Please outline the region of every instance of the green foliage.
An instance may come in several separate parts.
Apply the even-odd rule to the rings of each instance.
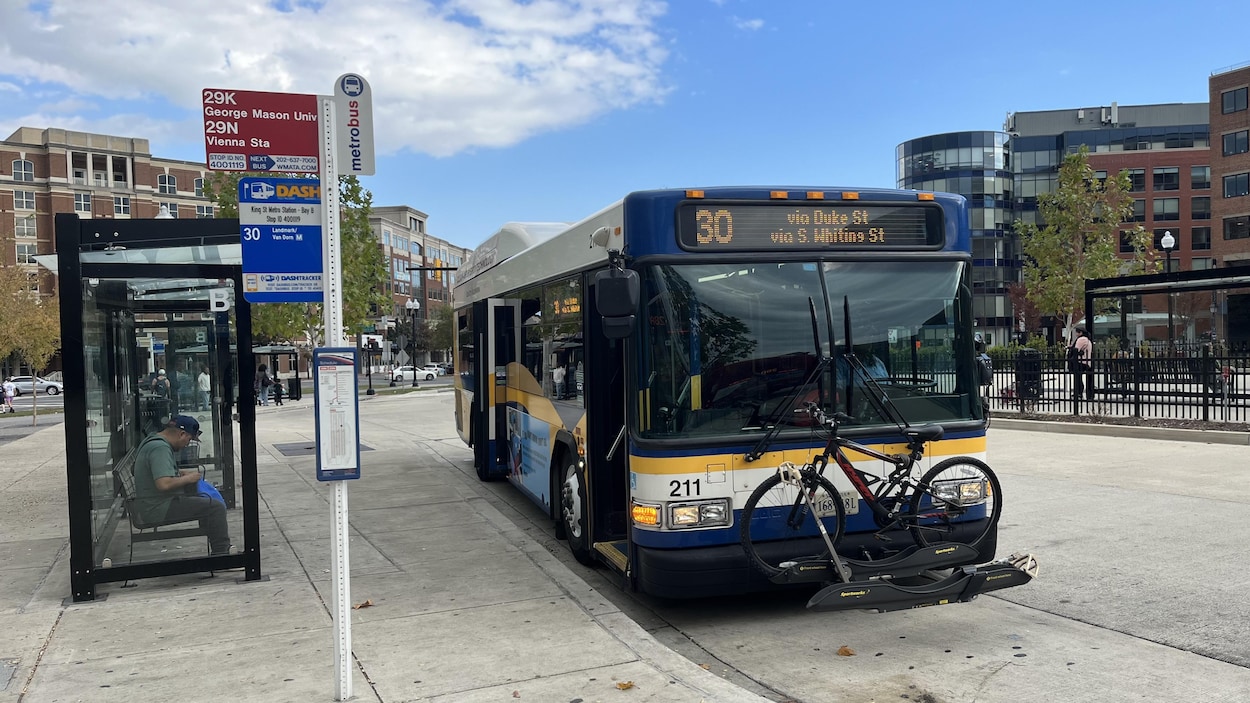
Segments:
[[[440,305],[433,309],[433,314],[427,322],[429,329],[429,348],[435,350],[451,350],[453,346],[453,336],[455,329],[455,313],[452,305]]]
[[[361,186],[356,176],[341,176],[339,180],[340,208],[340,242],[343,301],[343,332],[350,337],[363,331],[380,310],[389,310],[389,304],[381,286],[387,273],[386,263],[369,224],[373,194]],[[308,339],[311,346],[320,346],[322,342],[322,308],[320,304],[296,303],[264,303],[253,305],[253,338],[258,343],[285,343],[301,338]],[[271,176],[266,173],[215,172],[205,179],[204,194],[217,205],[217,217],[228,218],[238,217],[238,184],[241,178],[252,176]]]
[[[36,375],[42,371],[60,346],[59,302],[56,295],[43,297],[31,289],[45,273],[36,272],[17,265],[0,267],[0,358],[16,355],[21,363],[31,368]],[[36,412],[33,421],[37,425],[38,393],[33,394]]]
[[[1130,193],[1131,182],[1126,170],[1101,182],[1088,163],[1088,149],[1083,146],[1078,153],[1067,156],[1060,170],[1056,191],[1038,196],[1039,213],[1046,226],[1040,228],[1029,223],[1018,223],[1015,227],[1025,257],[1023,275],[1028,300],[1033,302],[1041,313],[1063,318],[1065,322],[1065,336],[1070,339],[1077,315],[1083,310],[1086,279],[1105,278],[1156,270],[1157,266],[1153,256],[1151,235],[1138,225],[1125,228],[1122,223],[1131,220],[1133,199]],[[1118,257],[1122,229],[1133,250],[1132,258],[1127,260]]]

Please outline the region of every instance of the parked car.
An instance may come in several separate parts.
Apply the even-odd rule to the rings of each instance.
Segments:
[[[414,367],[409,365],[396,368],[393,373],[393,380],[397,382],[409,381],[413,379]],[[416,377],[426,380],[433,380],[437,374],[434,372],[424,368],[416,370]]]
[[[454,371],[453,364],[449,363],[442,363],[438,365],[442,368],[445,375],[452,375]]]
[[[445,371],[440,364],[431,363],[424,366],[423,370],[433,373],[436,375],[440,376],[445,374]]]
[[[57,395],[63,391],[63,385],[58,382],[38,377],[33,377],[33,384],[35,389],[42,391],[50,395]],[[18,376],[13,378],[13,382],[15,386],[15,395],[20,396],[24,393],[32,393],[32,376]]]

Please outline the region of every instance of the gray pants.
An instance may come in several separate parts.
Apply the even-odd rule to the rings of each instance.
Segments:
[[[166,516],[168,522],[198,520],[201,529],[208,535],[211,555],[228,554],[231,544],[229,536],[225,504],[204,496],[175,496],[169,506]]]

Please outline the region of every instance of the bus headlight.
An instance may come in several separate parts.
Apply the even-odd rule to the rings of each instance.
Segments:
[[[631,516],[634,523],[647,526],[658,526],[660,522],[660,506],[658,505],[633,502],[631,509]]]
[[[983,480],[954,480],[948,481],[935,482],[932,487],[935,496],[948,503],[960,506],[967,506],[981,503],[986,500],[987,488],[987,482]]]
[[[692,503],[670,504],[668,510],[669,526],[673,528],[685,528],[723,526],[728,525],[730,513],[728,499],[715,499]]]

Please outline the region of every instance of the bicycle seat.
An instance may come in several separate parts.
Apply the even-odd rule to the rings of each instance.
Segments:
[[[911,441],[929,442],[940,439],[944,434],[944,428],[940,425],[926,425],[918,427],[910,428],[903,433]]]

